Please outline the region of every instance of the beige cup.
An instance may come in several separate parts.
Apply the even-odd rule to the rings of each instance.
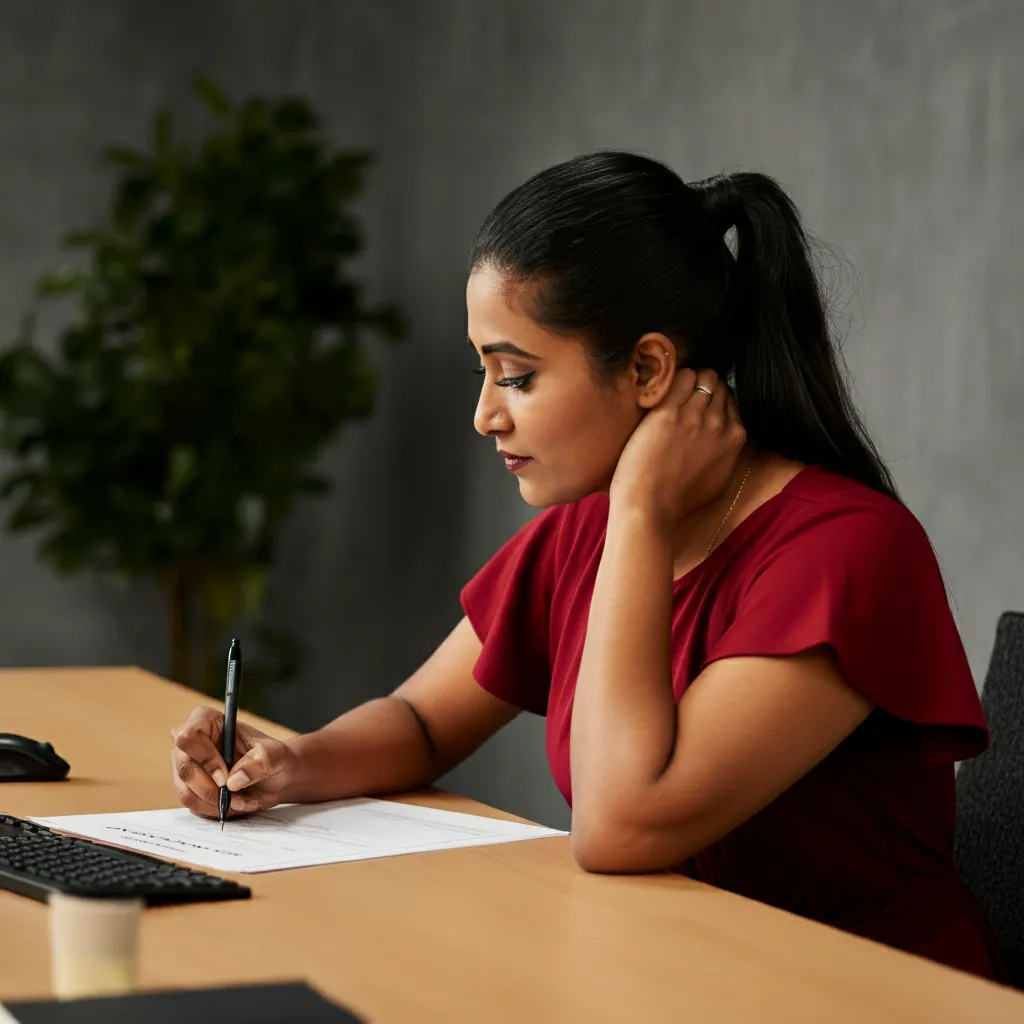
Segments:
[[[112,900],[78,897],[55,893],[49,899],[51,970],[54,993],[60,999],[129,993],[136,987],[138,926],[142,900]]]

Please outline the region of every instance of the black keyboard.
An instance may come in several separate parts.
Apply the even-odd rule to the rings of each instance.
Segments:
[[[118,849],[85,839],[67,836],[31,822],[0,813],[0,887],[46,903],[53,892],[109,899],[140,898],[150,905],[250,898],[252,890],[229,879],[221,878],[142,854]]]

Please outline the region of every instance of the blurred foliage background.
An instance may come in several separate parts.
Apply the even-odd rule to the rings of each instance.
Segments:
[[[346,266],[365,245],[350,206],[364,189],[371,153],[331,149],[316,114],[303,98],[254,99],[235,105],[206,77],[194,84],[212,119],[210,131],[195,144],[176,137],[168,111],[155,114],[149,148],[110,147],[103,156],[116,175],[106,224],[64,236],[78,260],[43,276],[15,343],[0,355],[0,450],[10,457],[0,485],[10,531],[40,531],[39,556],[60,573],[96,571],[124,580],[155,577],[164,595],[172,678],[211,695],[222,694],[226,633],[245,617],[261,649],[246,661],[245,705],[256,709],[263,687],[295,677],[302,660],[296,639],[259,622],[278,531],[298,497],[325,494],[331,483],[316,471],[318,455],[346,422],[371,413],[377,382],[362,349],[366,333],[395,341],[405,334],[403,318],[393,305],[370,305]],[[52,358],[35,341],[38,305],[56,300],[68,304]]]

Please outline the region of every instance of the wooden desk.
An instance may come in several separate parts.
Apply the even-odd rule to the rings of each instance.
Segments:
[[[372,1022],[530,1021],[853,1022],[857,1024],[1024,1021],[1024,995],[678,876],[589,876],[574,865],[566,837],[238,877],[254,889],[251,901],[151,909],[143,915],[140,983],[146,988],[302,978]],[[170,726],[183,721],[197,700],[195,693],[136,669],[0,671],[0,729],[51,742],[73,767],[67,783],[0,784],[0,809],[21,817],[176,806],[169,768]],[[0,891],[0,1000],[50,994],[46,907],[34,901]],[[431,791],[408,798],[416,803],[507,818],[514,817],[460,797]],[[270,733],[286,737],[288,730],[245,716]]]

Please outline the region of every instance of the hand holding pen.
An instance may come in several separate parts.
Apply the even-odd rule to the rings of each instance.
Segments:
[[[229,812],[248,814],[300,799],[309,786],[302,782],[302,766],[294,748],[289,742],[268,735],[251,725],[236,721],[242,674],[241,650],[237,640],[232,640],[228,656],[224,711],[205,706],[196,707],[185,722],[171,730],[173,742],[171,760],[174,786],[182,805],[199,816],[218,819],[223,824]]]

